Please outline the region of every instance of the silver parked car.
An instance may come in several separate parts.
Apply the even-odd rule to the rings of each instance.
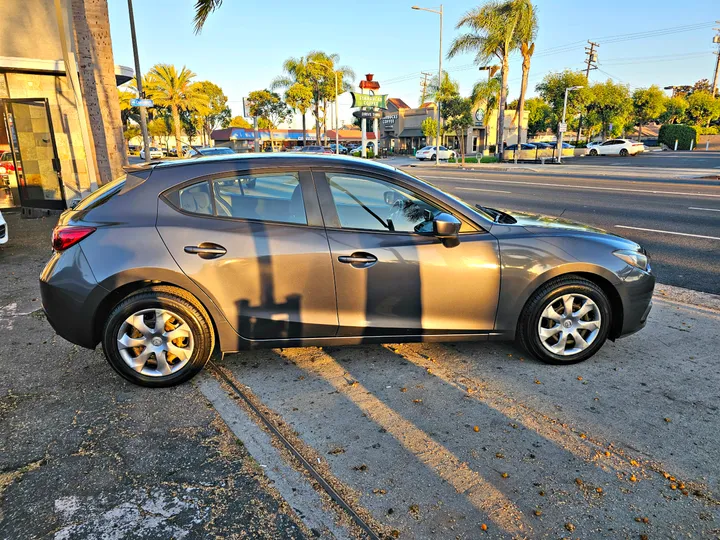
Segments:
[[[513,213],[486,207],[474,207],[400,170],[349,157],[285,154],[220,156],[161,163],[141,168],[101,188],[62,215],[54,231],[52,256],[40,278],[43,306],[51,324],[64,339],[91,349],[101,342],[110,365],[127,380],[147,386],[168,386],[185,381],[201,370],[213,352],[228,352],[254,348],[417,341],[517,340],[532,355],[546,362],[562,364],[583,361],[598,351],[607,338],[614,339],[641,329],[648,317],[655,280],[647,253],[636,243],[594,228],[555,218]]]

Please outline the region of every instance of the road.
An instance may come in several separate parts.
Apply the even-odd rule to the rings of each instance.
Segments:
[[[611,177],[588,173],[555,175],[551,173],[515,172],[494,170],[472,171],[454,171],[450,169],[413,168],[408,171],[472,203],[480,203],[486,206],[552,215],[593,225],[637,241],[649,251],[659,282],[720,295],[720,182],[716,180],[624,177],[618,171]]]

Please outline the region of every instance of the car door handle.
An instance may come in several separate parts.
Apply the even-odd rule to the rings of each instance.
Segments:
[[[374,255],[367,253],[361,252],[357,252],[347,256],[339,256],[338,261],[342,263],[349,264],[356,268],[366,268],[371,266],[375,264],[378,260]]]
[[[189,254],[195,254],[204,259],[213,259],[218,258],[226,254],[227,250],[223,246],[212,243],[202,243],[197,246],[185,246],[184,251]]]

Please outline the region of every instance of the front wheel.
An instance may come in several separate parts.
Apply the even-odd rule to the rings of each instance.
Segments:
[[[213,351],[215,336],[208,314],[200,303],[186,291],[172,287],[157,286],[142,290],[127,297],[114,308],[104,326],[102,344],[107,359],[113,369],[124,378],[137,385],[152,387],[165,387],[177,385],[190,379],[202,369],[209,359]]]
[[[593,149],[591,149],[589,153],[590,156],[597,156],[598,154],[597,150]]]
[[[580,362],[593,356],[602,346],[606,340],[610,329],[612,316],[610,303],[604,291],[593,282],[576,276],[567,276],[552,280],[535,292],[526,305],[521,315],[518,325],[518,338],[521,346],[538,359],[551,364],[570,364]]]

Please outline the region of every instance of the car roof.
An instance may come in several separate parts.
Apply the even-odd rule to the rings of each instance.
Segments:
[[[222,154],[204,157],[202,161],[190,158],[168,161],[148,165],[139,168],[153,168],[162,169],[187,166],[197,166],[201,163],[206,164],[216,162],[234,162],[240,167],[244,166],[259,165],[270,166],[275,162],[280,166],[299,165],[311,166],[334,165],[377,168],[388,171],[394,171],[396,168],[386,164],[361,160],[351,157],[326,154],[301,154],[297,153],[289,154],[272,153],[262,154],[250,153],[246,154]]]

